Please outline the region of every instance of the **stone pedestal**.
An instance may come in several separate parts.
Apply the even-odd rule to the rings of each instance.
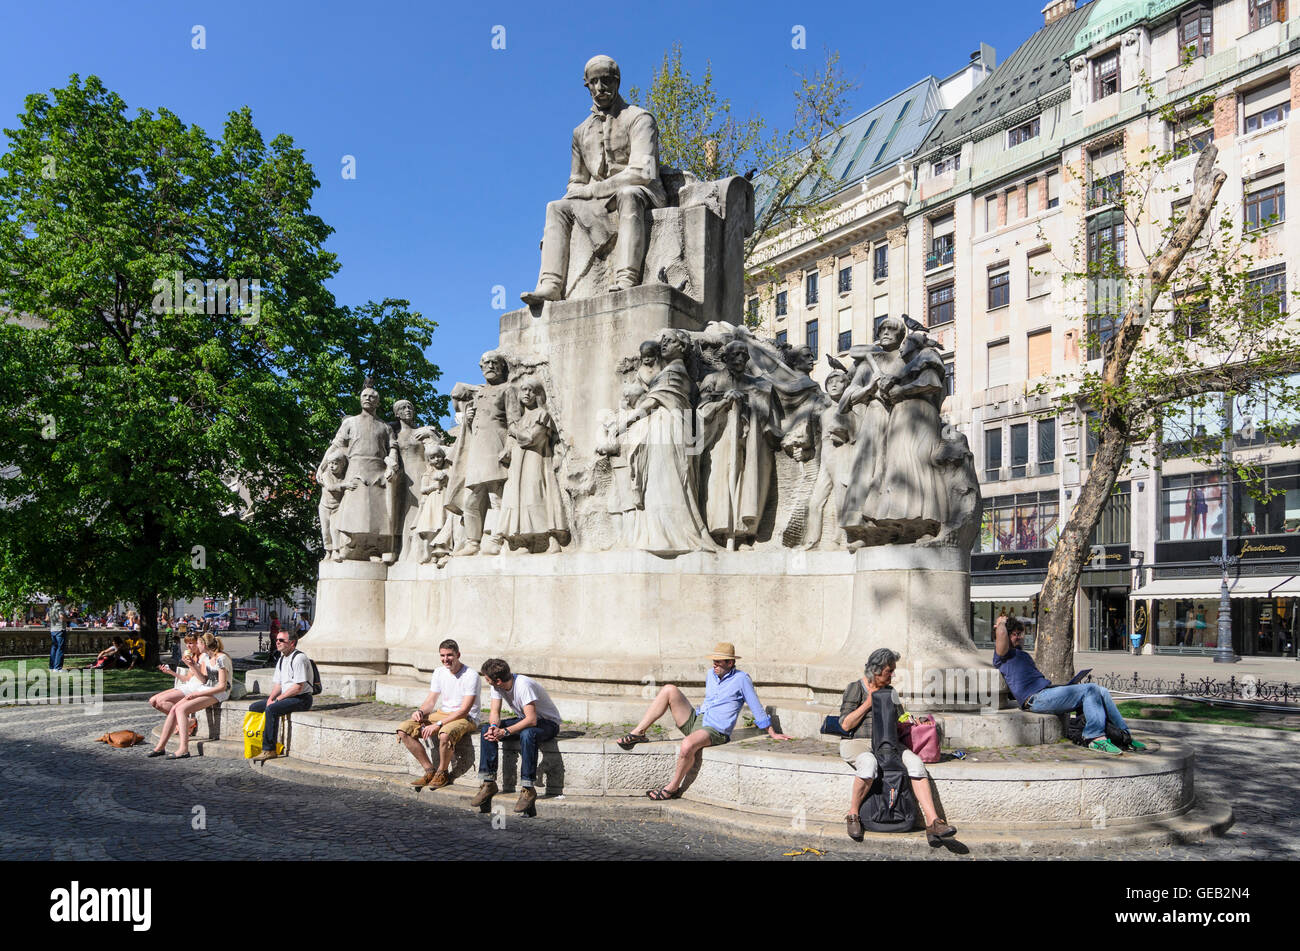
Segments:
[[[545,303],[536,317],[526,308],[506,313],[500,319],[500,349],[523,363],[549,363],[543,373],[550,410],[560,425],[562,437],[571,455],[570,471],[595,460],[594,448],[602,438],[601,419],[619,411],[623,381],[616,368],[621,357],[636,357],[641,342],[655,338],[662,329],[703,330],[707,322],[702,304],[665,284],[651,284],[583,300]]]
[[[323,671],[339,669],[385,671],[387,659],[385,639],[386,595],[385,586],[389,568],[380,562],[346,561],[342,562],[324,561],[320,564],[317,590],[316,621],[301,646]]]

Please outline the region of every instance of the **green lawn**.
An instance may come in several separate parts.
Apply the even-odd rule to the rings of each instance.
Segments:
[[[1135,701],[1124,701],[1116,704],[1120,712],[1126,719],[1138,719],[1245,726],[1284,730],[1300,730],[1300,717],[1294,718],[1294,725],[1277,722],[1277,715],[1237,708],[1216,707],[1198,703],[1174,705],[1153,705],[1149,702]]]
[[[145,692],[153,693],[170,688],[174,682],[174,678],[154,670],[144,669],[110,670],[103,672],[103,690],[105,694]],[[0,672],[9,671],[16,677],[20,663],[24,664],[28,676],[34,670],[48,671],[48,659],[41,657],[32,658],[0,660]],[[86,657],[65,657],[65,667],[74,668],[94,662],[94,655]],[[68,679],[80,684],[80,676]],[[75,672],[93,675],[95,671]],[[237,672],[236,678],[243,678]]]

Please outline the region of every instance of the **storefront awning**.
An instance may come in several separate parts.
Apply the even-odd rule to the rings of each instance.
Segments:
[[[970,598],[972,602],[1006,601],[1028,601],[1039,595],[1042,583],[1004,583],[987,585],[972,585],[970,592]]]
[[[1180,578],[1176,579],[1159,579],[1131,592],[1131,598],[1140,600],[1151,599],[1217,599],[1220,595],[1220,580],[1213,578]],[[1228,580],[1230,596],[1236,598],[1283,597],[1300,596],[1300,576],[1245,576]]]

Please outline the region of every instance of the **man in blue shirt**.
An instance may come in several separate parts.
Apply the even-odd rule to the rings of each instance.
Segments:
[[[1012,695],[1024,710],[1039,713],[1069,713],[1082,707],[1085,716],[1084,741],[1087,748],[1111,754],[1121,754],[1122,750],[1105,737],[1106,720],[1127,731],[1127,725],[1106,688],[1092,683],[1055,686],[1043,675],[1030,655],[1023,650],[1024,625],[1017,617],[1000,616],[995,623],[993,664],[1002,674]],[[1132,749],[1138,751],[1146,750],[1145,744],[1132,740]]]
[[[706,678],[705,703],[695,709],[681,690],[672,684],[663,686],[636,728],[617,741],[622,750],[630,750],[639,743],[648,742],[645,731],[667,712],[671,712],[679,729],[684,735],[679,750],[672,780],[664,787],[647,791],[649,799],[660,801],[678,798],[685,777],[696,757],[705,747],[728,743],[742,704],[748,704],[754,716],[756,726],[766,729],[774,740],[787,740],[792,738],[776,732],[757,695],[750,677],[735,667],[737,656],[732,643],[719,642],[710,656],[713,666]]]

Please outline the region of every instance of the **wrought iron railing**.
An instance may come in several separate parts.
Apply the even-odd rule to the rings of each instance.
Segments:
[[[1176,681],[1157,678],[1143,678],[1135,671],[1131,678],[1112,673],[1093,678],[1095,682],[1115,692],[1156,695],[1173,695],[1211,699],[1300,704],[1300,685],[1282,681],[1266,681],[1247,675],[1240,678],[1231,675],[1226,681],[1207,677],[1189,679],[1184,673]]]

